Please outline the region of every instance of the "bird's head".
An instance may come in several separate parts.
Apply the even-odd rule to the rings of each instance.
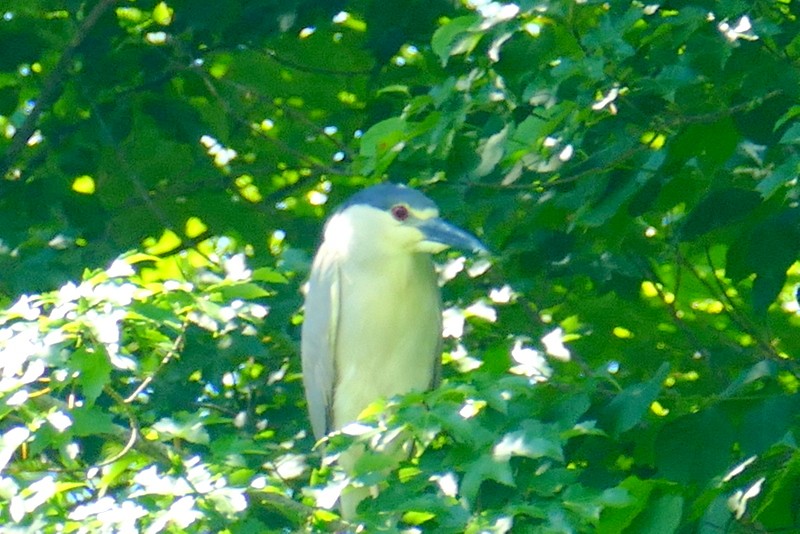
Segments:
[[[438,208],[433,201],[419,191],[400,185],[385,183],[364,189],[350,197],[331,217],[326,225],[325,242],[351,254],[364,250],[371,254],[436,253],[452,247],[471,252],[485,252],[485,247],[477,238],[440,218]]]

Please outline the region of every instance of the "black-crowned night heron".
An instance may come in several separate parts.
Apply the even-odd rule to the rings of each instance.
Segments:
[[[436,385],[440,377],[442,328],[441,298],[431,254],[453,247],[473,251],[486,250],[476,238],[440,219],[436,204],[420,192],[400,185],[380,184],[366,189],[352,196],[327,220],[322,243],[313,261],[305,304],[305,316],[302,328],[302,366],[307,403],[314,434],[317,439],[356,420],[359,414],[373,401],[416,390],[426,390]],[[357,499],[349,511],[343,500],[343,516],[354,514]]]

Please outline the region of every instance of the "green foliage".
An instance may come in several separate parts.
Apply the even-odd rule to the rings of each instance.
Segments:
[[[665,3],[615,2],[307,2],[47,2],[6,2],[0,21],[0,269],[0,521],[9,528],[47,532],[261,532],[346,530],[331,506],[346,480],[333,459],[355,442],[366,448],[351,482],[382,487],[378,497],[361,503],[359,519],[369,531],[492,532],[767,532],[800,530],[798,307],[800,227],[797,180],[800,169],[800,13],[795,3],[775,0]],[[360,424],[314,448],[304,411],[297,353],[303,282],[325,213],[351,192],[382,179],[412,183],[434,198],[447,218],[478,233],[494,253],[491,268],[444,256],[447,343],[444,384],[437,390],[378,402]],[[391,451],[397,437],[413,436],[414,450],[400,460]]]

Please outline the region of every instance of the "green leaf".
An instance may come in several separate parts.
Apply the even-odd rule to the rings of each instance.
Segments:
[[[793,450],[789,459],[771,478],[762,500],[752,512],[753,518],[761,524],[769,531],[777,532],[792,525],[796,525],[797,518],[796,507],[800,485],[800,450]]]
[[[537,115],[530,115],[520,122],[513,133],[509,141],[509,148],[512,153],[518,150],[522,150],[524,154],[536,147],[538,142],[548,134],[551,130],[549,122]]]
[[[758,182],[755,188],[762,196],[764,199],[768,199],[783,187],[788,185],[795,180],[800,169],[800,156],[792,155],[771,171],[768,176]]]
[[[487,446],[495,441],[496,435],[488,429],[479,424],[479,421],[474,419],[466,419],[460,415],[460,405],[442,402],[434,405],[431,414],[434,420],[440,423],[442,429],[458,442],[470,444],[471,447],[476,449]]]
[[[172,308],[166,306],[171,305],[187,304],[189,301],[183,295],[179,296],[174,292],[170,292],[166,299],[168,304],[162,303],[156,304],[152,302],[133,302],[129,308],[129,312],[133,317],[146,319],[152,321],[157,324],[166,324],[174,328],[180,327],[181,321]]]
[[[769,397],[751,407],[744,416],[741,428],[742,435],[741,444],[743,454],[747,456],[754,455],[760,455],[792,431],[795,415],[798,411],[798,399],[796,395],[790,396]]]
[[[39,0],[0,8],[0,160],[0,305],[10,309],[0,313],[0,524],[50,531],[160,530],[243,533],[350,530],[329,507],[342,472],[334,457],[355,439],[381,445],[388,428],[405,427],[415,449],[408,455],[362,457],[381,494],[362,503],[354,522],[370,532],[418,530],[449,533],[602,533],[796,531],[800,480],[797,457],[800,321],[792,293],[800,281],[798,212],[800,47],[796,2],[703,1],[699,2],[460,2],[345,0],[338,2],[92,2]],[[349,190],[384,179],[418,185],[437,202],[442,216],[480,235],[495,252],[495,269],[477,279],[457,276],[441,289],[448,307],[492,306],[495,322],[470,321],[460,338],[443,340],[449,359],[440,389],[372,405],[375,426],[362,436],[332,435],[316,450],[305,413],[299,345],[303,282],[325,217]],[[510,373],[535,366],[544,337],[558,329],[569,349],[547,359],[552,371],[545,382]],[[764,485],[738,521],[727,500],[763,477]],[[245,319],[263,307],[234,309],[237,299],[269,300],[270,317],[256,327]],[[415,295],[402,292],[383,300],[387,320]],[[443,260],[444,279],[461,267],[455,253]],[[109,261],[126,249],[136,272]],[[135,421],[144,437],[124,449]],[[72,190],[76,180],[95,186],[91,195]],[[57,71],[60,57],[77,57],[66,73]],[[740,34],[747,14],[758,39]],[[135,252],[159,244],[162,256]],[[241,257],[262,268],[249,275]],[[386,371],[379,349],[373,371]],[[509,354],[517,342],[534,350]],[[731,470],[756,455],[738,475]],[[102,16],[85,16],[90,3]]]
[[[504,459],[499,459],[494,455],[482,454],[475,460],[471,462],[464,467],[464,474],[461,486],[461,493],[468,502],[474,503],[481,485],[486,480],[492,480],[511,487],[515,485],[511,467],[508,458]]]
[[[594,489],[587,488],[577,484],[568,487],[564,493],[563,498],[563,505],[568,509],[582,517],[583,520],[595,525],[599,520],[602,512],[607,508],[619,508],[624,507],[631,503],[631,497],[625,489],[619,488],[610,488],[600,492]]]
[[[229,284],[221,284],[216,289],[222,296],[225,301],[235,300],[236,299],[253,300],[269,296],[270,292],[266,290],[257,284],[248,282],[238,282]]]
[[[103,411],[95,406],[85,406],[77,407],[70,412],[73,422],[71,429],[75,436],[88,436],[97,435],[114,432],[115,428],[113,415]]]
[[[363,174],[381,173],[387,167],[396,156],[399,149],[406,140],[408,124],[403,118],[395,117],[378,122],[363,134],[360,144],[360,153],[362,167],[359,171]]]
[[[205,428],[202,418],[189,414],[179,414],[174,418],[163,418],[152,425],[152,428],[161,434],[171,438],[177,438],[185,440],[191,443],[205,444],[209,443],[209,435]]]
[[[354,471],[359,481],[368,486],[379,483],[386,479],[386,474],[389,470],[397,468],[403,456],[402,451],[398,456],[397,451],[390,450],[380,451],[369,450],[359,455],[355,464]]]
[[[504,154],[504,146],[511,126],[506,126],[498,132],[490,136],[484,141],[482,146],[479,150],[481,159],[480,163],[477,168],[473,171],[473,176],[477,178],[485,176],[491,172],[501,160]]]
[[[594,428],[594,421],[580,422],[584,418],[587,411],[591,406],[591,399],[586,391],[580,391],[570,395],[559,394],[558,402],[554,407],[553,415],[557,418],[562,427],[574,427],[566,431],[567,435],[562,432],[562,438],[568,439],[573,431],[580,433],[585,431],[592,432]]]
[[[744,219],[752,213],[761,203],[761,198],[759,194],[753,191],[736,188],[713,190],[703,198],[696,207],[692,209],[682,226],[682,234],[685,239],[692,240],[713,230],[727,226]]]
[[[782,127],[788,121],[800,116],[800,106],[794,105],[776,121],[774,127],[774,131],[776,131]]]
[[[404,140],[407,124],[405,120],[399,117],[394,117],[379,122],[370,127],[362,136],[360,144],[360,152],[362,156],[374,158],[391,149],[398,143]]]
[[[420,525],[436,517],[436,514],[429,512],[423,512],[412,511],[406,512],[403,516],[403,521],[408,524],[413,525]]]
[[[573,427],[561,433],[561,437],[564,439],[570,439],[581,436],[607,436],[606,432],[596,427],[596,421],[585,421],[587,422],[578,423]]]
[[[629,203],[631,199],[645,188],[665,160],[665,152],[657,151],[652,153],[645,165],[645,169],[629,177],[627,181],[621,184],[613,184],[613,188],[603,199],[590,209],[581,213],[577,218],[578,223],[587,226],[601,226],[617,215],[623,207]]]
[[[779,369],[776,362],[767,360],[763,360],[749,367],[744,368],[735,379],[728,386],[725,390],[721,392],[720,396],[724,398],[729,398],[734,396],[740,394],[745,386],[769,377],[776,377]]]
[[[171,24],[174,14],[173,9],[168,6],[165,2],[161,2],[157,4],[153,10],[153,20],[158,24],[164,26]]]
[[[252,280],[257,281],[275,284],[285,284],[289,282],[283,274],[268,267],[260,267],[262,268],[255,269],[252,274]]]
[[[741,136],[731,118],[727,117],[716,122],[695,124],[691,124],[674,139],[668,146],[670,153],[670,157],[676,157],[687,160],[696,159],[704,171],[708,173],[714,173],[733,155],[741,139]]]
[[[770,217],[753,228],[750,235],[729,249],[726,260],[729,264],[730,276],[734,279],[740,279],[752,273],[756,274],[752,295],[753,309],[762,315],[775,300],[786,282],[787,272],[800,254],[800,210],[790,208]]]
[[[684,484],[691,483],[706,484],[712,477],[722,476],[732,461],[731,452],[735,437],[734,430],[734,422],[720,410],[711,408],[695,414],[689,414],[667,424],[661,429],[656,440],[655,462],[661,476]]]
[[[777,298],[787,279],[785,271],[777,273],[774,269],[770,269],[769,271],[759,274],[753,282],[752,295],[752,305],[755,312],[760,315],[764,315],[767,311],[769,307]]]
[[[632,385],[625,389],[612,400],[603,412],[602,422],[604,426],[609,427],[610,432],[614,435],[618,435],[631,429],[640,423],[652,404],[658,397],[663,387],[663,383],[669,373],[670,365],[664,361],[651,379],[646,382]]]
[[[69,359],[72,367],[79,372],[77,382],[82,388],[86,401],[87,406],[91,406],[102,392],[104,387],[108,384],[111,376],[112,366],[104,350],[99,347],[92,351],[86,347],[81,347],[73,352]]]
[[[628,527],[633,523],[639,513],[647,509],[650,497],[653,491],[665,485],[662,481],[642,480],[636,477],[629,477],[620,483],[618,487],[624,494],[625,502],[620,501],[620,506],[611,507],[603,511],[597,530],[597,534],[608,534],[625,532]]]
[[[629,532],[645,532],[655,534],[671,534],[678,531],[682,517],[684,505],[684,499],[679,495],[663,495],[648,502],[647,506],[644,512],[638,515]]]
[[[493,455],[499,460],[506,459],[516,456],[534,458],[548,457],[562,462],[564,457],[558,435],[555,429],[534,420],[523,421],[523,429],[508,433],[493,447]]]
[[[779,142],[782,144],[796,144],[800,143],[800,123],[796,123],[791,125],[781,138]]]
[[[113,487],[125,475],[126,471],[130,468],[134,461],[131,455],[126,455],[121,458],[104,467],[98,486],[101,491],[105,493],[109,487]]]
[[[480,17],[476,15],[468,15],[455,18],[449,21],[437,29],[433,34],[431,41],[431,46],[433,51],[440,59],[442,65],[446,65],[450,56],[454,54],[460,38],[463,38],[463,34],[474,27],[480,21]]]

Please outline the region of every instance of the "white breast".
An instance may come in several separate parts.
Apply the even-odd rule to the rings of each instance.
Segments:
[[[441,342],[441,314],[440,295],[431,258],[428,254],[407,254],[394,256],[391,261],[349,261],[340,265],[341,301],[341,313],[338,324],[335,369],[338,384],[334,395],[333,414],[333,428],[339,428],[354,420],[367,405],[379,398],[386,398],[413,390],[423,390],[430,387]]]

